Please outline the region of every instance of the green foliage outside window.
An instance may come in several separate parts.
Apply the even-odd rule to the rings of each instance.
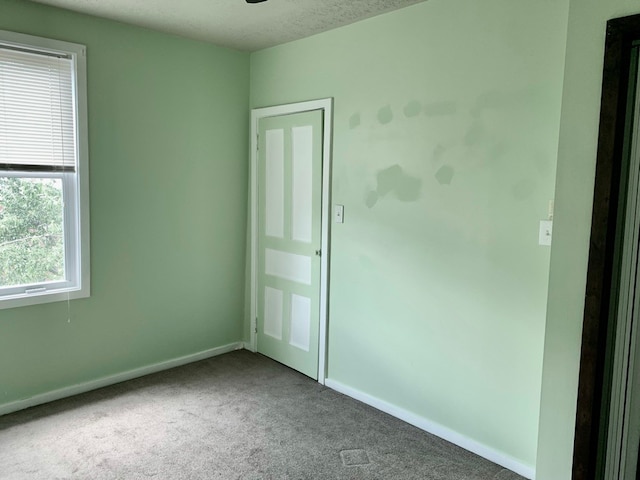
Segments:
[[[12,286],[60,280],[64,279],[63,197],[61,179],[0,177],[0,286]]]

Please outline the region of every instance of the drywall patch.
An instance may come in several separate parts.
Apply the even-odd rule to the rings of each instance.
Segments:
[[[421,103],[415,100],[413,100],[406,104],[404,108],[404,113],[407,118],[410,118],[415,117],[419,115],[422,109],[422,107]]]
[[[393,166],[379,171],[378,170],[377,177],[377,193],[381,196],[385,196],[392,191],[395,187],[398,180],[399,176],[403,174],[402,168],[397,164]]]
[[[387,105],[379,109],[378,114],[377,116],[380,123],[384,125],[390,123],[393,119],[393,112],[390,105]]]
[[[382,170],[379,170],[376,177],[377,181],[377,186],[376,190],[368,192],[365,198],[365,204],[369,209],[376,205],[379,199],[391,194],[398,200],[402,202],[411,202],[419,199],[422,186],[422,179],[406,174],[400,166],[397,164]]]
[[[361,125],[361,120],[360,113],[354,113],[349,119],[349,125],[350,129],[354,129]]]
[[[431,117],[436,116],[441,116],[452,115],[457,113],[457,104],[452,101],[444,101],[442,102],[435,102],[427,104],[424,108],[424,112],[427,116]]]
[[[368,192],[365,198],[365,205],[369,208],[373,208],[376,204],[379,198],[379,194],[375,191],[372,191]]]
[[[448,165],[444,165],[438,170],[435,175],[436,180],[438,181],[440,185],[449,185],[451,184],[455,174],[454,168]]]
[[[398,199],[405,202],[418,200],[422,183],[420,179],[406,174],[400,166],[396,164],[386,169],[379,171],[377,175],[378,189],[379,195],[384,196],[392,191]]]
[[[406,174],[403,174],[398,178],[397,185],[394,190],[396,198],[402,202],[412,202],[419,199],[422,182],[419,178],[413,177]]]
[[[510,102],[507,94],[495,91],[489,91],[479,96],[474,106],[470,111],[471,115],[477,118],[481,115],[484,110],[489,109],[504,109]]]
[[[485,136],[485,130],[484,125],[479,121],[475,121],[466,133],[464,137],[463,142],[466,146],[474,146],[482,142]]]

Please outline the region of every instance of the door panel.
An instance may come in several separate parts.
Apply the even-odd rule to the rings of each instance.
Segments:
[[[322,110],[308,112],[264,118],[259,121],[258,162],[258,255],[257,300],[258,305],[257,338],[258,351],[317,380],[318,362],[320,264],[322,193]]]

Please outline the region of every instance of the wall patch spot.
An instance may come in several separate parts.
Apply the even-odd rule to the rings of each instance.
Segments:
[[[386,124],[390,123],[393,119],[393,113],[391,107],[388,105],[379,109],[378,114],[378,119],[381,124]]]
[[[425,114],[430,117],[437,116],[454,115],[457,111],[457,106],[455,102],[451,101],[445,101],[441,102],[435,102],[425,105],[424,110]]]
[[[414,101],[409,102],[404,108],[404,113],[407,118],[410,118],[415,117],[419,115],[422,109],[422,104],[421,106],[420,102],[414,100]]]
[[[370,191],[367,195],[365,199],[365,205],[369,208],[373,208],[376,204],[379,198],[379,194],[375,191]]]
[[[508,101],[505,94],[495,91],[491,91],[485,93],[478,97],[475,105],[470,111],[471,115],[476,118],[480,116],[484,110],[491,109],[500,109],[505,107]]]
[[[405,173],[398,164],[379,171],[377,175],[377,187],[375,191],[369,192],[365,200],[366,207],[371,208],[377,204],[378,200],[392,193],[396,199],[402,202],[411,202],[419,199],[422,185],[421,179],[416,177],[411,176]]]
[[[349,125],[350,129],[354,129],[360,126],[361,122],[360,113],[354,113],[349,119]]]
[[[453,167],[446,165],[443,166],[436,172],[435,177],[440,184],[441,185],[450,185],[452,182],[455,173]]]
[[[403,174],[398,180],[397,186],[394,191],[397,199],[403,202],[411,202],[419,199],[422,181],[418,178]]]
[[[379,171],[377,175],[377,191],[380,196],[385,196],[394,189],[397,183],[399,178],[403,173],[402,168],[397,164],[393,166]]]

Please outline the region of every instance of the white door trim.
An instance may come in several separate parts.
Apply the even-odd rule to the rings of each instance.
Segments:
[[[321,247],[321,263],[318,362],[318,382],[324,385],[326,376],[329,275],[330,237],[330,189],[332,156],[331,158],[332,142],[333,98],[322,99],[283,105],[252,109],[251,114],[250,165],[250,187],[251,217],[250,221],[251,237],[251,264],[250,351],[257,352],[257,261],[258,255],[257,234],[258,230],[257,177],[258,122],[263,118],[319,110],[323,111],[323,152],[322,175],[322,203],[321,226],[322,230]]]

